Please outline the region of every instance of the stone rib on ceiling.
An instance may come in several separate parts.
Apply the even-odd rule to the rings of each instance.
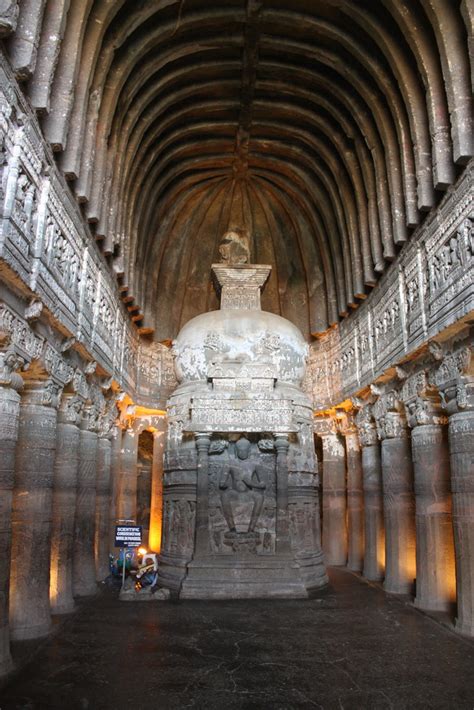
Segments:
[[[116,272],[131,311],[143,314],[143,324],[154,327],[157,339],[173,338],[188,318],[216,305],[209,278],[209,265],[216,259],[219,237],[230,226],[246,226],[253,232],[253,259],[271,263],[275,270],[267,289],[265,307],[293,319],[307,336],[323,332],[356,307],[417,226],[472,155],[472,45],[473,5],[467,0],[229,0],[221,4],[194,0],[23,0],[16,32],[7,40],[11,62],[41,120],[44,134],[58,155],[58,161]]]

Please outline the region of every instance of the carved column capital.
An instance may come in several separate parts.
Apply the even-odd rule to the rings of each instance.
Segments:
[[[26,380],[24,386],[24,392],[21,400],[26,404],[34,404],[54,408],[58,408],[63,386],[51,379],[46,380]]]
[[[100,413],[97,407],[93,404],[89,404],[84,406],[81,419],[80,426],[81,430],[86,431],[93,433],[98,433],[100,426]]]
[[[380,440],[396,438],[403,438],[408,436],[408,431],[404,407],[403,403],[397,390],[393,389],[380,395],[373,406],[373,414],[377,429],[377,433]]]
[[[353,434],[358,434],[358,429],[356,423],[356,414],[354,410],[349,411],[338,411],[337,416],[337,425],[339,432],[345,436]]]
[[[326,436],[332,435],[336,435],[338,431],[337,421],[335,417],[331,415],[316,416],[313,421],[313,427],[314,433],[322,438]]]
[[[195,441],[197,449],[199,454],[203,454],[208,453],[210,447],[211,439],[211,435],[206,432],[195,432]]]
[[[82,410],[85,404],[83,399],[77,395],[72,393],[63,393],[59,406],[58,417],[58,423],[67,424],[79,425],[81,420]]]
[[[472,348],[468,345],[462,345],[445,356],[440,365],[432,374],[431,381],[439,390],[443,406],[448,414],[452,414],[463,411],[474,411],[474,360],[472,356]]]
[[[274,446],[276,450],[278,456],[284,455],[288,453],[289,447],[289,439],[288,434],[274,433]]]
[[[14,349],[9,348],[3,352],[0,352],[0,387],[10,387],[17,391],[21,391],[23,387],[23,379],[20,374],[15,371],[23,367],[26,361],[16,353]]]
[[[364,447],[373,446],[377,443],[378,439],[376,425],[373,416],[371,403],[366,403],[360,408],[355,416],[355,421],[359,436],[360,444]]]
[[[401,398],[404,404],[408,426],[412,428],[420,425],[437,424],[443,424],[447,423],[447,418],[442,409],[440,397],[437,390],[429,381],[427,370],[422,370],[413,374],[406,379],[401,390]]]

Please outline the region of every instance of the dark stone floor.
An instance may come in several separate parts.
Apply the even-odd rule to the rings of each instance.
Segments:
[[[56,709],[67,710],[204,708],[208,710],[314,708],[332,709],[407,708],[474,708],[474,642],[461,638],[397,598],[387,596],[378,588],[367,584],[348,572],[334,569],[330,574],[332,588],[319,598],[307,601],[167,602],[120,603],[110,589],[82,606],[79,612],[66,620],[51,639],[44,643],[32,660],[0,694],[0,710]]]

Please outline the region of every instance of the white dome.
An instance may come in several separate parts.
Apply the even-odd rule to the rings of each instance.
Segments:
[[[227,310],[208,312],[193,318],[182,328],[174,343],[175,365],[178,382],[206,381],[208,377],[208,368],[216,363],[228,362],[272,364],[279,381],[299,384],[304,377],[308,347],[299,329],[291,322],[277,315],[259,310]]]

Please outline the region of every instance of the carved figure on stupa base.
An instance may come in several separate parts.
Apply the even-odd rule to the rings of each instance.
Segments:
[[[222,472],[219,486],[222,511],[231,533],[237,533],[232,505],[235,502],[252,500],[252,510],[247,532],[253,534],[263,506],[266,484],[260,481],[257,464],[249,459],[251,444],[247,437],[241,437],[235,444],[236,458],[231,459]]]

